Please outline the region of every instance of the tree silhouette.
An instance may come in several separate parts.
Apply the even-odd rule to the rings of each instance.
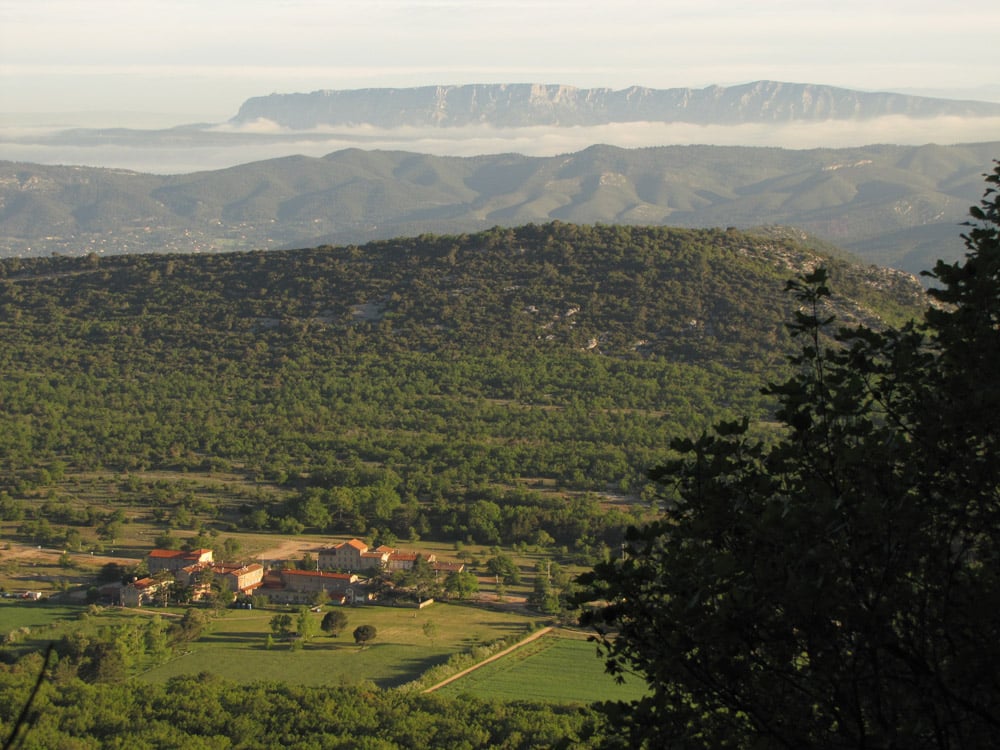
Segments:
[[[779,398],[783,432],[771,441],[752,437],[749,419],[718,425],[712,434],[671,443],[681,457],[653,471],[668,504],[666,518],[629,532],[625,559],[601,564],[586,578],[587,600],[602,599],[609,604],[583,618],[597,629],[609,672],[641,674],[652,689],[647,697],[612,715],[634,747],[959,748],[991,746],[1000,728],[1000,528],[1000,266],[1000,164],[989,177],[982,208],[973,208],[974,227],[965,237],[969,252],[963,264],[938,264],[930,275],[941,285],[930,292],[944,305],[928,308],[923,324],[876,332],[864,326],[832,332],[827,306],[832,294],[822,268],[789,285],[801,305],[790,328],[804,341],[795,376],[769,390]]]

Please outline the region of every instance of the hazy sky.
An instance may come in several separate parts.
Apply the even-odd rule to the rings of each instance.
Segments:
[[[582,87],[699,87],[767,79],[835,85],[866,90],[925,91],[968,98],[1000,99],[1000,56],[996,55],[1000,10],[997,0],[839,0],[832,2],[769,0],[506,0],[0,0],[0,113],[103,112],[162,113],[168,123],[227,120],[248,96],[322,89],[504,82],[560,83]]]

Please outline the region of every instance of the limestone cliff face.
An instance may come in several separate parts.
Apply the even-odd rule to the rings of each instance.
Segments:
[[[366,124],[381,127],[456,127],[474,125],[501,127],[598,125],[606,123],[644,121],[726,124],[804,120],[837,120],[866,119],[888,115],[901,115],[919,118],[939,116],[1000,116],[1000,103],[947,100],[888,93],[869,93],[818,85],[763,81],[731,87],[712,86],[702,89],[654,89],[635,86],[617,91],[608,88],[580,89],[568,86],[537,84],[496,84],[318,91],[310,93],[276,94],[248,99],[232,121],[238,123],[266,119],[292,129]]]

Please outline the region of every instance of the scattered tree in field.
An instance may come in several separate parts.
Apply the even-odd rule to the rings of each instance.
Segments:
[[[154,541],[155,547],[162,549],[177,550],[181,548],[182,544],[182,540],[167,531],[157,536]]]
[[[588,597],[610,603],[584,619],[595,626],[611,673],[639,672],[650,685],[649,696],[612,714],[633,747],[874,748],[951,749],[992,746],[1000,725],[1000,461],[1000,163],[980,208],[971,209],[978,224],[964,237],[969,251],[963,264],[936,264],[931,295],[944,304],[928,309],[923,322],[881,332],[859,327],[831,332],[826,305],[831,295],[822,268],[789,285],[801,304],[791,329],[806,342],[794,361],[799,373],[770,391],[778,397],[784,431],[772,442],[751,438],[749,419],[724,424],[697,440],[676,440],[671,446],[681,457],[651,473],[665,487],[667,517],[629,533],[626,559],[602,563],[587,579]]]
[[[422,627],[422,631],[425,636],[430,641],[432,646],[438,633],[438,626],[434,621],[428,620],[423,623]]]
[[[423,555],[418,555],[413,567],[408,573],[406,583],[415,593],[419,601],[437,596],[442,589],[438,582],[436,573]]]
[[[159,616],[148,619],[144,635],[146,652],[155,661],[159,662],[168,656],[170,651],[169,643],[167,637],[167,630],[166,625],[161,618]]]
[[[360,625],[353,632],[353,636],[356,644],[363,648],[369,642],[375,639],[377,635],[377,629],[371,625]]]
[[[201,633],[206,623],[206,615],[200,610],[190,607],[185,610],[184,616],[171,628],[175,640],[180,640],[191,641],[196,640]]]
[[[275,635],[283,638],[287,638],[291,635],[293,622],[291,615],[287,613],[282,613],[273,616],[270,621],[270,628]]]
[[[444,584],[444,589],[447,595],[461,600],[468,599],[479,591],[479,585],[477,576],[469,571],[452,571],[446,578]]]
[[[238,539],[231,537],[227,537],[223,542],[222,548],[223,554],[223,559],[226,561],[235,561],[237,558],[242,548],[242,544]]]
[[[487,571],[492,575],[499,576],[503,583],[511,585],[516,585],[520,583],[520,571],[515,561],[507,554],[497,551],[494,556],[488,559],[486,563]]]
[[[548,561],[539,561],[536,565],[533,593],[529,601],[542,612],[546,614],[557,614],[561,609],[559,591],[553,586],[551,570],[552,563]]]
[[[306,607],[302,607],[299,612],[296,623],[296,628],[298,636],[303,642],[307,642],[313,638],[316,634],[318,623],[318,618]]]
[[[98,580],[103,581],[120,581],[126,574],[126,569],[122,566],[114,562],[110,562],[103,565],[98,576]]]
[[[228,579],[223,577],[217,577],[212,586],[209,596],[209,602],[217,611],[230,605],[234,601],[235,596],[231,589],[230,584]]]
[[[115,518],[107,518],[98,528],[98,536],[101,540],[112,543],[121,536],[123,529],[123,525],[122,521]]]
[[[334,609],[327,612],[322,619],[320,628],[331,637],[336,637],[346,628],[348,621],[347,614],[338,609]]]

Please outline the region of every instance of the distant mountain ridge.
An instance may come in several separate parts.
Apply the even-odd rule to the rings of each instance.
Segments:
[[[459,234],[493,227],[552,222],[752,228],[770,225],[792,226],[872,262],[915,273],[933,266],[937,258],[958,259],[963,251],[958,229],[981,194],[982,176],[1000,152],[1000,142],[953,146],[872,146],[863,148],[799,150],[740,147],[680,146],[641,149],[595,146],[573,154],[541,158],[512,154],[471,157],[438,157],[402,151],[341,150],[322,158],[286,157],[219,170],[179,175],[152,175],[121,170],[0,162],[0,256],[74,255],[161,252],[185,253],[284,248],[353,243],[426,233]]]
[[[275,94],[247,99],[231,122],[243,124],[263,119],[291,129],[308,129],[325,126],[369,125],[379,127],[457,127],[477,125],[504,127],[555,126],[586,126],[639,121],[724,125],[759,122],[861,120],[893,115],[915,118],[1000,116],[1000,103],[950,100],[880,92],[864,92],[823,85],[760,81],[741,85],[662,89],[635,86],[620,90],[541,84],[483,84],[342,90],[321,90],[308,93]]]

